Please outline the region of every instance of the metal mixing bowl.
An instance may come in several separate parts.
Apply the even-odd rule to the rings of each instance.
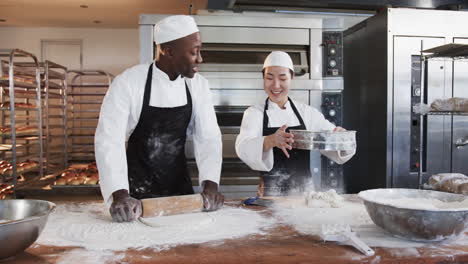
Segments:
[[[376,189],[359,192],[359,197],[364,200],[364,204],[368,213],[375,224],[398,237],[416,241],[439,241],[451,237],[457,236],[468,227],[468,208],[434,209],[412,209],[410,204],[403,206],[398,206],[392,205],[390,200],[404,198],[437,199],[444,202],[461,202],[468,198],[468,196],[427,190],[407,189]]]
[[[0,252],[0,259],[7,258],[15,255],[23,251],[36,241],[36,240],[42,231],[47,221],[48,215],[55,209],[56,205],[48,201],[34,200],[0,200],[0,243],[1,247]]]

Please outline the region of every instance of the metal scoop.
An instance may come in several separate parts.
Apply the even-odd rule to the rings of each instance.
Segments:
[[[321,237],[324,241],[334,241],[353,246],[354,247],[367,256],[372,256],[376,253],[369,247],[357,236],[355,232],[352,231],[350,226],[346,224],[322,224]]]

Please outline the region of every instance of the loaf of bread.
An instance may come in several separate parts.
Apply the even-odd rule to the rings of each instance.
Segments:
[[[429,183],[432,188],[439,191],[449,192],[453,193],[468,194],[468,178],[466,175],[458,173],[441,173],[433,175],[429,178]]]
[[[32,134],[37,132],[37,126],[16,126],[16,134],[19,135],[27,135]],[[12,128],[8,126],[9,127],[0,127],[0,133],[6,136],[10,136],[12,132]]]
[[[95,185],[99,183],[99,177],[97,167],[95,162],[88,164],[76,164],[72,165],[67,169],[62,172],[57,178],[54,185]]]
[[[15,102],[14,104],[15,108],[25,108],[32,109],[36,108],[36,106],[32,104],[28,103],[17,103]],[[10,108],[11,104],[10,102],[5,102],[0,104],[0,108]]]
[[[443,99],[438,99],[434,101],[431,105],[431,110],[436,111],[455,111],[460,112],[458,111],[464,112],[468,112],[468,98],[461,98],[453,97],[455,98]]]

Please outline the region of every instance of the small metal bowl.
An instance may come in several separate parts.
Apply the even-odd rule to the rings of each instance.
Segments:
[[[410,198],[436,199],[446,202],[461,202],[468,198],[467,196],[463,195],[426,190],[410,189],[374,189],[360,192],[359,196],[364,202],[365,207],[373,222],[378,226],[389,232],[395,236],[415,241],[440,241],[450,237],[455,237],[465,230],[468,226],[468,208],[432,209],[412,209],[410,203],[406,206],[396,206],[391,204],[391,199]]]
[[[289,130],[294,136],[294,143],[292,144],[293,148],[309,150],[315,150],[338,151],[351,151],[356,149],[356,131],[321,131],[295,130]]]
[[[25,250],[33,243],[34,243],[42,231],[47,221],[48,215],[55,209],[56,205],[48,201],[36,200],[0,200],[0,243],[1,247],[0,254],[0,259],[11,257]]]

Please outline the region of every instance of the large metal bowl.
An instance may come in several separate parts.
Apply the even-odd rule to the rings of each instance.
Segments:
[[[11,257],[23,251],[36,241],[36,240],[42,231],[47,221],[48,215],[55,209],[56,205],[48,201],[34,200],[0,200],[0,259]]]
[[[468,208],[434,209],[413,209],[411,204],[395,206],[391,202],[392,199],[408,198],[414,198],[437,199],[444,202],[461,202],[468,198],[468,196],[427,190],[407,189],[375,189],[360,192],[359,197],[363,200],[367,211],[374,223],[389,232],[395,236],[416,241],[440,241],[449,237],[453,237],[458,235],[468,227]]]
[[[293,148],[309,150],[315,150],[338,151],[351,151],[356,149],[356,131],[319,131],[297,130],[289,130],[294,135],[294,139]]]

